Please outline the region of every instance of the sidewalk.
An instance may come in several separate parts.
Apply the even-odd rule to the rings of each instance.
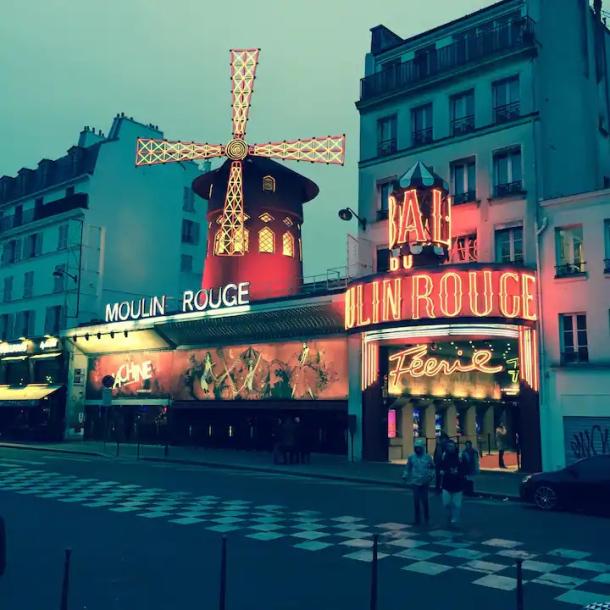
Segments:
[[[351,462],[344,456],[321,454],[311,455],[311,464],[273,465],[270,453],[264,452],[192,447],[170,446],[166,458],[164,445],[140,445],[139,460],[160,461],[269,472],[277,472],[321,478],[402,487],[401,476],[402,466],[398,464],[375,462]],[[0,447],[108,457],[110,459],[116,457],[117,447],[115,443],[108,442],[74,440],[58,443],[23,443],[0,442]],[[487,497],[519,499],[519,483],[523,475],[519,473],[509,472],[484,472],[477,477],[475,484],[477,493]],[[138,447],[134,444],[121,444],[118,449],[119,457],[138,459]]]

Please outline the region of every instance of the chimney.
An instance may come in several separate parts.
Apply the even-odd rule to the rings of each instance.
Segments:
[[[104,139],[101,129],[97,133],[95,128],[91,128],[90,126],[85,126],[80,133],[78,143],[77,145],[84,148],[88,147]]]

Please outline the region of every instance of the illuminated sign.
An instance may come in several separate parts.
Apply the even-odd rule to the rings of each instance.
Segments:
[[[59,347],[59,339],[55,337],[48,337],[41,341],[39,345],[41,350],[45,350],[52,349]]]
[[[27,341],[23,341],[19,343],[10,343],[6,342],[0,343],[0,354],[10,354],[27,353],[29,345]]]
[[[470,317],[485,318],[494,317],[527,320],[536,320],[536,276],[532,273],[517,269],[458,269],[445,267],[423,272],[412,272],[408,275],[386,275],[365,283],[350,286],[345,293],[345,329],[360,328],[382,323],[429,319],[445,319]]]
[[[183,293],[181,307],[183,313],[204,311],[210,309],[228,308],[249,303],[249,283],[244,282],[237,284],[229,284],[216,288],[202,289],[198,291],[187,290]],[[142,319],[166,315],[167,296],[163,295],[159,297],[155,296],[148,298],[118,302],[106,305],[105,312],[105,322],[113,322]]]
[[[114,389],[152,379],[153,373],[153,363],[149,359],[140,363],[130,362],[122,364],[113,375],[115,381],[112,387]]]

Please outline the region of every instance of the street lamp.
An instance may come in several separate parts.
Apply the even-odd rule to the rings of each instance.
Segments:
[[[80,285],[79,276],[76,274],[72,274],[68,272],[61,268],[58,268],[53,271],[52,275],[57,278],[66,277],[72,279],[77,286],[76,289],[77,292],[76,297],[76,307],[75,318],[78,319],[80,307]],[[66,316],[67,314],[67,293],[66,296],[66,304],[65,302],[66,310]],[[82,236],[81,238],[81,245],[82,243]],[[80,268],[80,261],[79,263],[79,270]]]
[[[62,269],[57,269],[53,271],[53,276],[56,277],[63,277],[65,276],[71,278],[76,284],[78,281],[78,276],[70,273]]]
[[[351,207],[347,207],[339,210],[338,213],[339,218],[345,221],[350,221],[354,216],[358,221],[359,225],[361,226],[362,230],[366,230],[367,222],[365,218],[361,218]]]

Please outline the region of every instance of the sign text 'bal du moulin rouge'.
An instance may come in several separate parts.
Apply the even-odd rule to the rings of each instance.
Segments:
[[[217,288],[201,289],[197,291],[188,290],[183,293],[181,303],[181,313],[198,312],[223,308],[228,308],[249,303],[249,283],[243,282],[238,284],[229,284]],[[113,322],[142,319],[166,315],[167,297],[165,295],[107,304],[105,310],[105,322]]]

